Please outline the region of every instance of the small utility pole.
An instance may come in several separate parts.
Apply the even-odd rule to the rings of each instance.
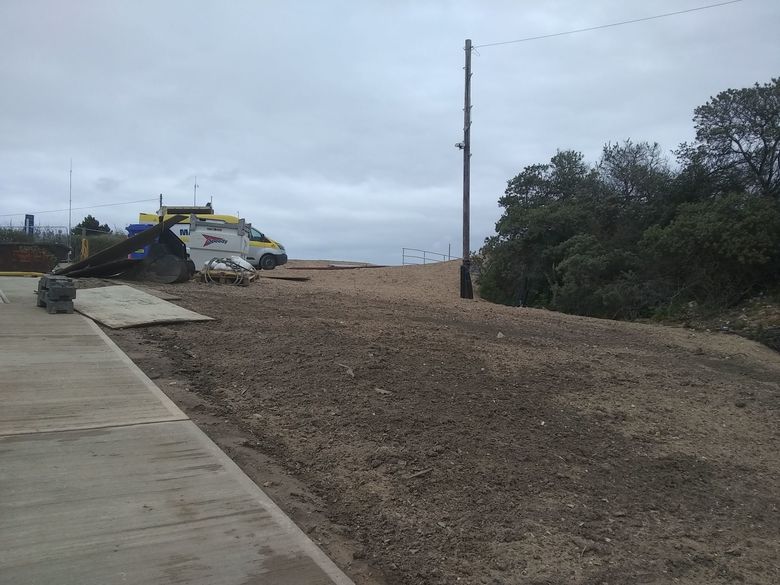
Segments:
[[[463,151],[463,240],[462,263],[460,271],[460,297],[466,299],[473,299],[473,290],[470,273],[470,157],[471,99],[471,66],[472,44],[471,39],[465,39],[465,80],[464,103],[464,118],[463,141],[459,146]]]
[[[72,226],[71,228],[72,220],[72,157],[70,160],[69,183],[69,206],[68,213],[69,211],[68,222],[68,246],[69,250],[68,255],[69,260],[73,258],[72,241]]]
[[[196,202],[196,194],[198,186],[197,183],[197,176],[195,176],[195,178],[193,190],[193,205],[194,207],[197,205]]]

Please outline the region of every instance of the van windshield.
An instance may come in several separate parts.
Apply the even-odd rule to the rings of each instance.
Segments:
[[[250,241],[267,242],[271,241],[261,232],[255,228],[251,228],[250,233]]]

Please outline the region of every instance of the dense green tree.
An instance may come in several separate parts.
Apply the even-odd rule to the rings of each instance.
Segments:
[[[547,163],[530,165],[509,181],[504,195],[498,200],[503,212],[496,225],[496,235],[488,238],[480,254],[480,291],[484,298],[505,304],[540,306],[578,314],[620,318],[666,314],[694,300],[715,309],[738,301],[751,293],[780,286],[780,203],[778,161],[780,114],[777,79],[766,85],[722,92],[695,111],[697,143],[682,146],[677,153],[680,166],[673,170],[656,143],[626,141],[606,144],[597,163],[589,165],[578,151],[558,151]]]
[[[577,234],[581,225],[589,223],[588,209],[558,201],[535,207],[526,207],[522,205],[510,205],[498,225],[498,235],[487,240],[482,256],[487,259],[483,266],[480,280],[482,297],[502,303],[514,305],[545,304],[551,298],[551,286],[555,280],[554,262],[554,248]]]
[[[86,229],[87,236],[93,236],[95,235],[111,233],[110,227],[106,224],[101,225],[99,221],[91,215],[87,215],[84,219],[75,226],[72,231],[74,235],[81,235],[82,231],[82,228]]]
[[[601,222],[598,230],[589,230],[589,234],[595,232],[602,241],[609,241],[612,246],[622,247],[635,245],[645,227],[663,217],[668,207],[669,188],[674,176],[657,143],[640,142],[636,143],[626,139],[623,143],[609,143],[603,148],[601,157],[596,166],[599,182],[597,189],[599,194],[595,199],[596,213]]]
[[[539,164],[526,167],[515,177],[509,181],[504,195],[499,201],[499,205],[507,209],[517,205],[521,205],[526,207],[542,205],[574,198],[594,177],[594,171],[587,166],[581,153],[574,151],[558,151],[547,164]]]
[[[646,142],[634,143],[629,139],[621,143],[609,143],[603,148],[601,160],[598,166],[599,176],[605,185],[621,202],[626,204],[635,202],[646,203],[662,195],[667,187],[671,176],[666,159],[662,156],[660,146],[656,143],[650,144]]]
[[[780,272],[780,209],[773,200],[745,194],[732,194],[712,200],[680,205],[673,221],[666,226],[653,225],[647,229],[642,240],[642,248],[646,254],[648,278],[664,282],[665,296],[676,301],[696,300],[718,306],[726,305],[739,301],[750,293],[776,283]]]
[[[556,277],[551,287],[552,297],[549,304],[551,309],[577,314],[614,318],[632,318],[641,314],[641,287],[637,280],[635,271],[639,265],[638,260],[631,252],[606,246],[591,234],[579,234],[556,247],[552,253],[556,260],[554,267]]]
[[[696,132],[696,144],[683,144],[678,154],[685,163],[694,163],[705,169],[722,185],[725,192],[739,188],[751,193],[780,198],[780,77],[762,85],[757,84],[749,88],[725,90],[695,110],[693,119]]]

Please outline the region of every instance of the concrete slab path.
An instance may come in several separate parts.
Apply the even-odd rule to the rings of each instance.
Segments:
[[[299,528],[193,423],[90,321],[79,314],[50,315],[35,306],[34,279],[0,277],[0,289],[10,301],[0,305],[0,584],[112,585],[121,583],[226,585],[253,584],[286,585],[348,585],[352,583]]]

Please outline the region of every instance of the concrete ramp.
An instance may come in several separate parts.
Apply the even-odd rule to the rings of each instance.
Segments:
[[[50,315],[35,306],[35,298],[19,280],[0,277],[0,287],[11,301],[0,306],[0,582],[9,584],[112,585],[121,583],[215,585],[300,585],[352,584],[349,580],[299,528],[89,320],[77,314]]]

